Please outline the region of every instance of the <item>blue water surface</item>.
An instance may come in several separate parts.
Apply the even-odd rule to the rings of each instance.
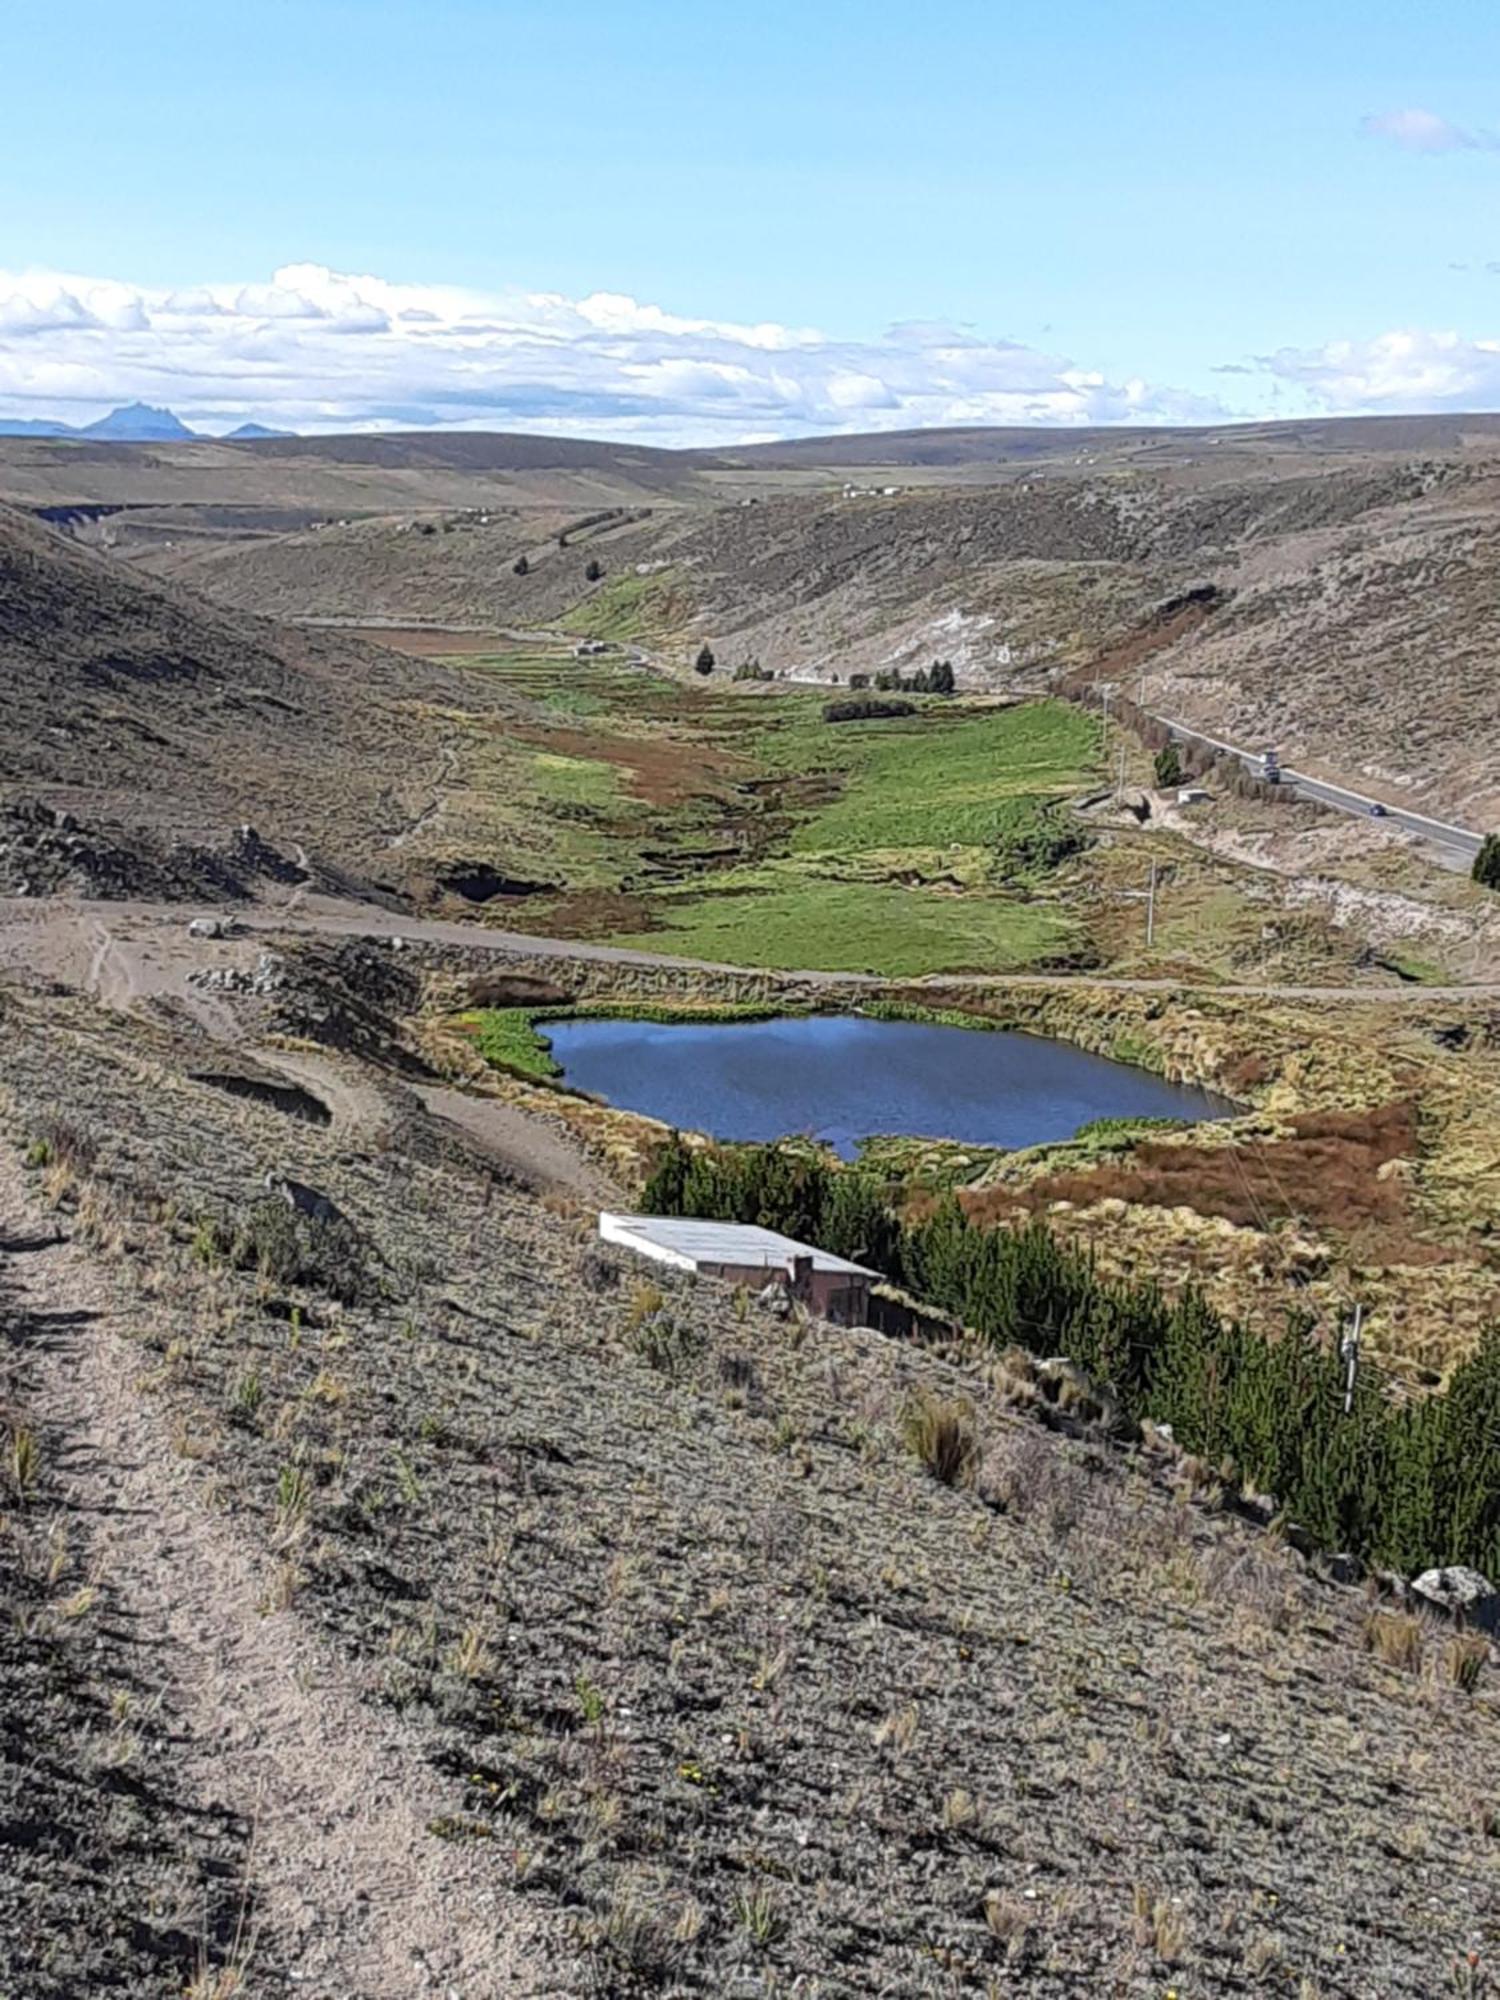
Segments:
[[[851,1158],[861,1137],[892,1133],[948,1139],[971,1145],[1015,1148],[1068,1138],[1083,1124],[1100,1117],[1161,1116],[1195,1120],[1232,1116],[1234,1105],[1208,1091],[1167,1082],[1140,1069],[1093,1055],[1068,1044],[1024,1034],[830,1015],[744,1023],[673,1024],[607,1019],[550,1022],[544,1027],[567,1082],[619,1106],[722,1139],[760,1141],[806,1133]]]

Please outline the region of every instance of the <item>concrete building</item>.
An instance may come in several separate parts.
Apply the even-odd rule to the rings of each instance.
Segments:
[[[869,1323],[871,1281],[878,1275],[864,1267],[759,1226],[699,1219],[603,1213],[599,1217],[599,1237],[660,1264],[759,1290],[769,1283],[779,1284],[817,1316],[840,1324],[859,1325]]]

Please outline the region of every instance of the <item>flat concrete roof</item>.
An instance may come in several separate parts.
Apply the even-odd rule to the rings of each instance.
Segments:
[[[695,1269],[704,1264],[723,1264],[790,1271],[793,1257],[809,1257],[815,1270],[876,1278],[877,1272],[762,1227],[704,1219],[600,1213],[599,1232],[600,1238],[682,1269]]]

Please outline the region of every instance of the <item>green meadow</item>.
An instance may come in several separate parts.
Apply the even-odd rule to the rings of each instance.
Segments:
[[[625,945],[751,966],[868,971],[898,977],[1076,961],[1087,942],[1055,889],[1049,855],[1065,819],[1059,807],[1095,774],[1097,726],[1077,709],[1049,699],[1005,708],[944,697],[921,700],[913,717],[826,723],[827,689],[714,680],[689,686],[614,656],[585,659],[535,649],[461,662],[502,682],[524,705],[524,726],[494,747],[488,784],[497,839],[510,831],[536,875],[559,884],[555,899],[529,901],[517,927],[575,929]],[[660,579],[618,579],[609,601],[622,608]],[[609,922],[611,897],[624,921]]]

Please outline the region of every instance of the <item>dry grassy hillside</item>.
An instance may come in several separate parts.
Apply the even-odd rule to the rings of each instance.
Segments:
[[[680,659],[707,637],[723,658],[824,677],[950,657],[963,672],[1007,682],[1099,662],[1157,711],[1240,742],[1278,741],[1289,761],[1483,826],[1500,810],[1500,685],[1490,667],[1500,633],[1491,579],[1500,525],[1500,488],[1481,460],[1386,459],[1202,477],[1202,470],[1054,471],[980,488],[915,488],[886,496],[778,495],[750,504],[617,510],[570,524],[553,511],[387,518],[200,550],[180,543],[147,559],[226,603],[270,608],[283,617],[378,618],[564,629],[661,646]],[[1131,644],[1157,606],[1206,583],[1218,588],[1223,608],[1169,646]]]
[[[752,657],[780,670],[825,676],[948,657],[969,674],[1009,681],[1098,662],[1137,685],[1145,706],[1238,742],[1278,742],[1288,762],[1484,827],[1500,812],[1500,682],[1491,670],[1500,635],[1491,581],[1500,535],[1500,489],[1484,458],[1389,458],[1322,467],[1248,464],[1235,477],[1198,468],[1049,470],[978,488],[909,488],[888,496],[785,495],[721,506],[619,511],[556,545],[558,518],[525,512],[443,520],[427,535],[405,517],[149,558],[230,604],[262,604],[285,616],[408,618],[563,628],[662,645],[681,656],[709,637],[728,664]],[[1132,636],[1162,603],[1205,583],[1217,586],[1225,607],[1166,650],[1132,647]],[[585,580],[589,556],[604,563],[604,579]],[[531,572],[511,572],[523,551]]]
[[[1332,1584],[1202,1492],[1201,1472],[1103,1438],[1069,1417],[1019,1416],[982,1358],[772,1318],[714,1285],[652,1287],[422,1107],[394,1074],[299,1058],[331,1126],[223,1085],[227,1056],[180,1020],[123,1024],[75,997],[3,995],[0,1196],[5,1518],[0,1544],[0,1811],[24,1836],[0,1881],[0,1922],[27,1999],[328,1991],[384,2000],[452,1994],[812,1993],[845,1996],[1295,1994],[1321,2000],[1414,2000],[1486,1989],[1495,1824],[1492,1668],[1472,1645]],[[417,998],[403,960],[357,946],[284,958],[288,1015],[246,1016],[251,1034],[314,1014],[331,1028],[348,992],[398,1012]],[[343,1220],[296,1225],[262,1197],[267,1165],[327,1193]],[[924,1397],[970,1439],[951,1485],[923,1460]]]
[[[1485,826],[1500,808],[1493,568],[1497,500],[1495,419],[1455,416],[1146,431],[965,430],[797,441],[714,454],[486,434],[432,434],[144,447],[33,440],[0,441],[0,493],[230,605],[278,616],[560,628],[663,645],[681,657],[707,636],[726,657],[823,677],[946,656],[970,673],[1007,679],[1102,662],[1137,676],[1147,705],[1216,734],[1278,742],[1290,762]],[[1163,600],[1209,582],[1234,602],[1167,651],[1129,647],[1131,635]],[[585,578],[590,556],[605,564],[602,580]],[[844,480],[869,490],[847,500]]]
[[[148,893],[220,887],[204,850],[222,850],[233,829],[246,822],[286,858],[305,848],[313,872],[384,876],[453,765],[456,723],[447,716],[462,695],[472,729],[510,710],[500,695],[443,669],[340,638],[281,629],[258,616],[211,606],[201,598],[154,582],[10,510],[0,510],[0,707],[6,719],[0,754],[0,808],[34,802],[83,823],[41,843],[16,834],[6,876],[30,874],[32,892],[52,886],[69,838],[131,873],[121,842],[135,844],[137,869],[114,886]]]
[[[1493,581],[1500,556],[1500,481],[1451,475],[1423,479],[1421,492],[1380,505],[1350,522],[1302,528],[1238,547],[1225,576],[1235,598],[1220,614],[1147,668],[1140,688],[1145,705],[1241,742],[1276,741],[1289,763],[1419,809],[1453,816],[1481,829],[1500,824],[1500,607]]]
[[[702,487],[703,475],[717,463],[710,455],[680,454],[642,447],[486,433],[415,434],[142,445],[70,440],[0,439],[0,498],[28,505],[309,507],[335,516],[401,508],[517,503],[585,506],[657,498]]]

